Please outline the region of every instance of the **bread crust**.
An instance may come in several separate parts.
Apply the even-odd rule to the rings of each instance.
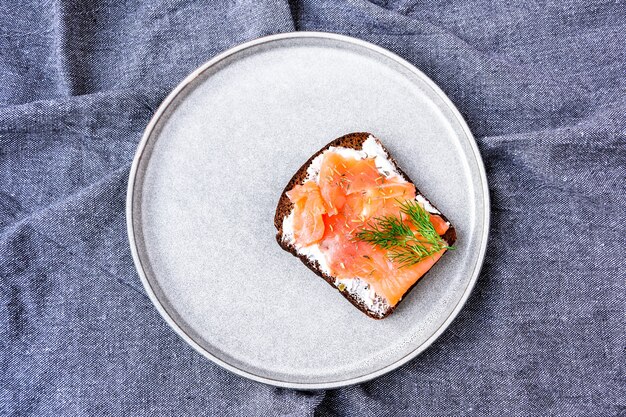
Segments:
[[[301,184],[306,180],[308,168],[316,157],[331,147],[340,147],[361,150],[363,143],[373,134],[366,132],[355,132],[340,137],[330,142],[310,157],[300,168],[286,185],[279,199],[275,213],[274,224],[277,230],[276,239],[281,248],[300,259],[309,269],[322,278],[330,285],[339,292],[358,309],[368,316],[374,319],[382,319],[390,315],[415,286],[428,272],[421,277],[403,294],[402,298],[396,305],[391,307],[380,315],[370,310],[364,302],[347,291],[340,291],[334,284],[335,278],[328,275],[323,272],[318,262],[310,259],[304,255],[298,253],[296,247],[283,240],[283,221],[293,211],[293,204],[286,194],[297,185]],[[438,215],[450,224],[449,229],[441,236],[448,245],[452,246],[456,240],[456,230],[443,214]],[[393,166],[406,181],[416,185],[399,166],[386,148],[381,144]],[[416,194],[421,195],[434,207],[426,198],[416,187]]]

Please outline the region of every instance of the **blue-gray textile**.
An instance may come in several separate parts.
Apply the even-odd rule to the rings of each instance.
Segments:
[[[625,337],[626,235],[626,2],[622,0],[508,1],[504,0],[304,1],[117,0],[3,0],[0,9],[0,415],[182,415],[267,416],[554,415],[609,416],[626,414]],[[432,348],[402,368],[368,383],[337,390],[305,392],[270,387],[235,376],[200,356],[170,330],[147,298],[133,265],[125,230],[125,188],[133,154],[146,123],[169,91],[191,71],[226,48],[265,35],[296,30],[340,32],[378,44],[409,60],[439,84],[465,116],[478,141],[486,165],[492,200],[492,227],[486,262],[475,290],[461,314]]]

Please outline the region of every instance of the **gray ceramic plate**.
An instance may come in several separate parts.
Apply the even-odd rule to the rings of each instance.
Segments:
[[[292,33],[263,38],[235,47],[203,65],[189,76],[165,100],[146,129],[130,172],[127,212],[130,244],[139,274],[152,301],[171,327],[201,354],[237,374],[272,385],[307,389],[330,388],[361,382],[386,373],[418,355],[444,331],[462,307],[474,285],[484,257],[489,223],[488,191],[483,164],[472,135],[458,111],[437,86],[415,67],[386,50],[353,38],[323,33]],[[276,242],[272,216],[284,185],[309,156],[335,137],[354,131],[370,131],[379,137],[422,192],[457,225],[458,249],[445,255],[424,280],[419,283],[391,317],[378,322],[367,317],[297,259],[280,249]]]

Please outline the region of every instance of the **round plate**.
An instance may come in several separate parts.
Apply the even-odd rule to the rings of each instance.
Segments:
[[[361,382],[386,373],[418,355],[442,333],[463,306],[477,278],[486,248],[489,218],[488,192],[484,168],[475,141],[458,111],[437,86],[415,67],[387,50],[356,39],[333,34],[298,32],[267,37],[237,46],[211,60],[189,75],[165,100],[146,129],[130,172],[127,206],[128,231],[134,260],[148,295],[170,326],[201,354],[237,374],[272,385],[305,389],[331,388]],[[334,289],[276,244],[273,217],[279,197],[288,180],[309,157],[332,139],[353,131],[368,131],[377,135],[420,190],[451,220],[458,232],[457,249],[446,254],[387,319],[377,321],[364,316]]]

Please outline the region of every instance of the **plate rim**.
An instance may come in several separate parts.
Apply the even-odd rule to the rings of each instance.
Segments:
[[[476,284],[484,262],[490,232],[490,197],[485,167],[476,141],[464,118],[454,104],[434,81],[407,60],[384,48],[366,41],[345,35],[327,32],[302,31],[282,33],[266,36],[239,44],[218,54],[198,67],[187,76],[167,95],[151,118],[138,144],[129,173],[126,200],[126,219],[128,239],[134,264],[141,281],[152,303],[166,323],[186,342],[200,354],[214,363],[240,376],[269,385],[279,387],[306,390],[333,389],[361,383],[377,378],[398,368],[416,357],[432,345],[451,324],[465,305]],[[478,167],[485,208],[483,218],[484,227],[481,234],[481,244],[472,275],[461,297],[452,311],[434,333],[412,351],[398,360],[370,373],[337,381],[323,382],[293,382],[265,377],[239,368],[213,355],[197,343],[167,312],[154,292],[140,258],[136,243],[134,226],[133,207],[138,169],[147,144],[158,122],[169,107],[176,99],[180,93],[205,71],[227,58],[242,51],[262,44],[294,38],[306,38],[325,39],[353,44],[370,50],[393,60],[418,77],[428,85],[451,111],[466,135]]]

